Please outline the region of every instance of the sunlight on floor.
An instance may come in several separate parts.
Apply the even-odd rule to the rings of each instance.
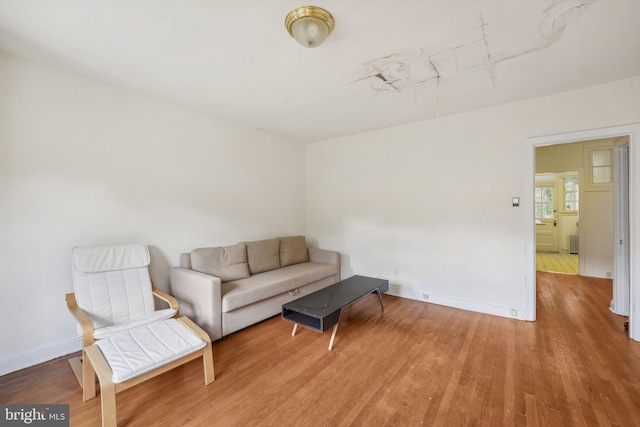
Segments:
[[[536,252],[536,270],[541,271],[554,272],[578,275],[579,273],[579,259],[578,255],[562,253]]]

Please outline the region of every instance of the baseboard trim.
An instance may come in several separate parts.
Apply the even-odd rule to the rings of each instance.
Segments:
[[[465,310],[525,321],[525,312],[524,308],[517,308],[500,306],[483,302],[462,298],[428,292],[423,290],[396,284],[390,284],[387,294],[404,298]]]
[[[582,271],[580,275],[585,276],[598,278],[607,279],[612,279],[612,272],[608,272],[603,270],[586,270]]]
[[[41,346],[2,356],[0,356],[0,376],[26,368],[69,354],[80,351],[82,347],[80,339],[76,338],[72,339],[66,339],[57,341]]]

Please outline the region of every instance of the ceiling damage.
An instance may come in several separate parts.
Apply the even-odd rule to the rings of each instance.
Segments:
[[[328,10],[335,19],[335,29],[320,48],[307,49],[297,44],[286,31],[283,20],[293,5],[287,2],[270,2],[210,0],[139,0],[91,2],[83,0],[0,0],[0,60],[3,52],[79,77],[269,132],[297,142],[310,143],[616,81],[640,76],[640,25],[640,0],[397,0],[390,8],[388,0],[324,0],[315,4]]]
[[[491,25],[481,13],[478,17],[477,37],[465,44],[449,47],[443,51],[428,53],[421,48],[415,50],[392,54],[364,62],[357,73],[361,76],[350,83],[355,84],[365,84],[375,93],[395,93],[421,86],[430,81],[436,81],[436,103],[439,104],[439,91],[441,79],[454,79],[469,69],[481,69],[486,71],[486,78],[490,81],[492,86],[496,87],[496,78],[495,69],[500,63],[547,48],[560,40],[567,27],[578,20],[585,11],[599,0],[554,0],[544,11],[538,25],[538,38],[525,44],[516,45],[495,51],[491,50]],[[436,116],[439,115],[439,105],[436,105]]]

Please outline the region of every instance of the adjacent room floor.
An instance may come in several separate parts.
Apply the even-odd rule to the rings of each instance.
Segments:
[[[536,252],[536,270],[541,271],[561,273],[579,275],[579,256],[576,254],[561,253],[541,252]]]

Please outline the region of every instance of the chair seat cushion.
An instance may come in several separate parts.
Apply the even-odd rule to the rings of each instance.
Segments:
[[[121,331],[131,328],[143,325],[160,320],[172,318],[176,313],[175,309],[167,308],[169,309],[164,309],[155,311],[146,315],[143,318],[131,320],[127,322],[112,325],[94,329],[94,340],[101,340]]]
[[[113,383],[120,383],[148,372],[172,362],[205,347],[206,343],[177,320],[172,318],[151,323],[118,333],[93,344],[99,347],[113,373]]]

